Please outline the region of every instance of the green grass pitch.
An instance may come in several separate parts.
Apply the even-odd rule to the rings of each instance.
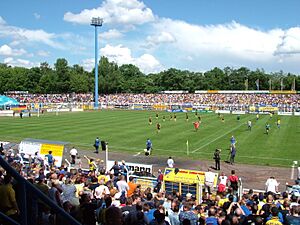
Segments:
[[[133,155],[143,152],[147,137],[153,141],[153,155],[184,157],[188,159],[211,159],[215,148],[222,148],[221,156],[222,160],[226,160],[229,153],[230,138],[233,134],[237,141],[237,149],[236,162],[261,165],[290,166],[294,160],[300,160],[300,117],[292,116],[281,116],[281,129],[276,127],[277,114],[271,118],[267,115],[261,115],[257,122],[254,114],[241,115],[241,121],[237,121],[236,115],[224,115],[225,122],[221,121],[215,113],[201,114],[202,122],[197,133],[194,129],[193,122],[197,120],[194,113],[188,113],[190,121],[186,121],[185,113],[176,113],[178,121],[170,120],[170,112],[159,112],[158,121],[155,117],[156,112],[150,111],[135,111],[103,110],[103,111],[64,113],[48,113],[41,116],[21,119],[17,118],[0,117],[0,141],[18,142],[26,138],[42,139],[68,142],[80,149],[93,150],[94,139],[99,136],[101,140],[108,141],[110,150],[124,152]],[[269,135],[265,135],[265,125],[267,121],[271,126]],[[249,119],[252,120],[252,131],[248,131],[246,123]],[[156,122],[161,123],[161,131],[156,133]],[[148,119],[151,115],[153,124],[148,125]],[[187,153],[187,139],[188,141],[189,157]],[[164,114],[167,120],[161,120]]]

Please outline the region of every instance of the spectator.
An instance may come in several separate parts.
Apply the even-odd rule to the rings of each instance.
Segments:
[[[78,154],[77,148],[76,150],[74,146],[70,151],[71,161],[71,165],[75,165],[76,159],[76,157]]]
[[[282,224],[279,220],[278,215],[279,211],[277,207],[273,206],[271,209],[271,219],[266,222],[266,225],[282,225]]]
[[[3,184],[0,185],[0,200],[1,198],[0,205],[0,211],[4,213],[4,214],[8,216],[12,219],[16,221],[19,221],[19,210],[16,199],[16,195],[11,183],[12,177],[8,174],[4,176]]]
[[[174,166],[174,161],[171,156],[170,156],[167,161],[167,164],[169,168],[173,168]]]
[[[276,177],[271,176],[266,182],[266,192],[272,192],[274,194],[278,192],[278,188],[279,184],[275,178]]]

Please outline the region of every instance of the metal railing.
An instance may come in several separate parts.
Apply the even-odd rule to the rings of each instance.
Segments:
[[[78,225],[82,224],[80,223],[60,207],[52,200],[48,197],[32,184],[25,179],[13,168],[1,157],[0,158],[0,166],[16,180],[21,187],[20,190],[20,194],[18,195],[19,199],[20,217],[20,223],[18,223],[7,216],[4,213],[0,212],[0,217],[6,221],[16,225],[22,224],[23,225],[33,225],[37,224],[37,221],[33,221],[28,218],[28,212],[27,205],[28,203],[27,198],[27,194],[30,193],[31,195],[29,196],[34,196],[36,200],[40,200],[51,208],[55,213],[60,215],[66,219],[70,224],[74,225]]]

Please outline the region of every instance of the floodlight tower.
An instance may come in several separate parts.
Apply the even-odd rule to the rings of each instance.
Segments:
[[[95,88],[94,101],[95,101],[94,105],[94,109],[97,110],[98,108],[98,30],[97,28],[101,26],[102,26],[103,20],[102,18],[98,17],[93,17],[91,21],[91,25],[95,27]]]

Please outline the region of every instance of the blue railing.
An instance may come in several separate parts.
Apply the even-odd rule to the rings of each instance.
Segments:
[[[75,225],[82,225],[79,222],[66,212],[60,207],[52,200],[43,193],[32,184],[25,179],[13,168],[1,157],[0,158],[0,166],[16,180],[20,186],[20,194],[18,195],[19,199],[20,217],[20,223],[18,223],[7,216],[4,213],[0,212],[0,218],[14,225],[33,225],[37,224],[37,221],[33,221],[28,218],[28,213],[27,206],[28,202],[26,197],[28,193],[32,193],[30,194],[35,197],[31,200],[37,199],[42,201],[52,209],[55,213],[60,215],[66,219],[70,224]]]

